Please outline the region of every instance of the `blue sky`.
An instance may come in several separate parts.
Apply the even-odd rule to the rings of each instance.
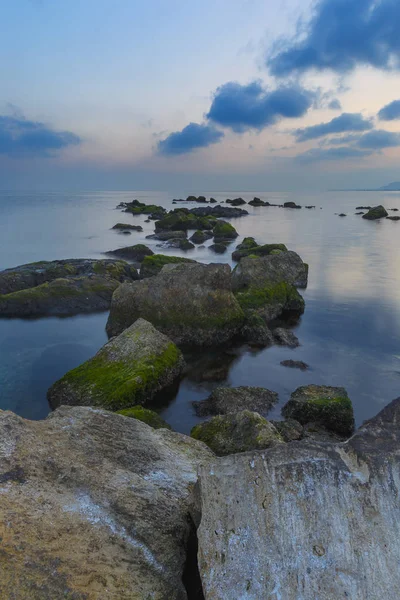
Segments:
[[[59,2],[52,0],[15,0],[2,5],[0,45],[0,179],[2,188],[175,189],[195,188],[198,193],[214,189],[324,189],[334,187],[374,187],[400,178],[400,38],[396,29],[400,19],[400,3],[393,0],[284,0],[278,3],[267,0],[205,0],[201,2],[178,0],[94,0]]]

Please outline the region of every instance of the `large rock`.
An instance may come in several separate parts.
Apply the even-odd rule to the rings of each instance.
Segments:
[[[311,422],[321,425],[328,430],[343,436],[348,436],[352,434],[354,430],[354,417],[352,404],[345,389],[340,387],[335,387],[315,385],[309,385],[300,387],[293,392],[287,404],[283,407],[282,412],[283,416],[288,419],[295,419],[304,425]]]
[[[216,388],[206,400],[193,402],[196,413],[200,416],[219,415],[232,414],[247,410],[259,413],[265,416],[278,401],[278,394],[265,388],[245,386],[235,388],[225,387]]]
[[[237,231],[231,224],[226,221],[222,220],[218,220],[213,228],[214,242],[218,242],[224,240],[230,240],[235,239],[238,235]]]
[[[192,489],[197,477],[196,472],[199,464],[210,460],[211,454],[206,447],[188,437],[163,429],[157,431],[139,421],[103,411],[80,407],[62,407],[43,421],[27,421],[9,412],[0,411],[0,514],[1,524],[0,597],[5,600],[145,600],[184,600],[188,597],[181,580],[185,562],[185,549],[191,530],[189,515]]]
[[[136,244],[136,245],[125,247],[115,249],[117,250],[108,251],[107,254],[114,255],[127,259],[131,260],[137,263],[141,263],[146,256],[150,256],[154,254],[152,250],[143,244]]]
[[[64,315],[105,310],[109,308],[113,292],[121,282],[138,279],[138,274],[135,268],[123,261],[115,260],[72,259],[50,262],[42,261],[6,270],[0,273],[0,315],[11,317],[25,317],[47,315]]]
[[[200,469],[197,514],[201,513],[201,522],[198,530],[199,550],[198,556],[205,600],[227,600],[233,598],[252,600],[335,600],[347,598],[353,600],[397,600],[400,596],[400,572],[397,565],[400,552],[400,429],[400,398],[383,410],[377,417],[366,424],[347,443],[321,444],[310,441],[295,442],[267,450],[221,458]]]
[[[137,318],[142,317],[147,320],[177,343],[200,346],[220,344],[229,340],[239,331],[244,319],[244,314],[231,290],[231,271],[229,265],[213,264],[186,263],[164,266],[160,274],[155,277],[120,286],[113,296],[107,328],[108,335],[117,335],[132,324]]]
[[[388,213],[385,208],[381,205],[380,205],[370,209],[367,213],[362,216],[363,219],[371,220],[375,220],[389,216],[388,215]]]
[[[184,361],[181,353],[172,341],[143,319],[138,319],[133,325],[104,345],[94,357],[66,374],[48,390],[48,399],[53,408],[63,404],[72,405],[98,406],[112,410],[118,410],[147,402],[152,399],[156,392],[171,384],[180,374],[184,366]]]
[[[153,254],[153,255],[145,257],[141,265],[140,270],[140,274],[141,278],[145,278],[152,277],[158,274],[166,264],[175,264],[191,262],[192,263],[196,261],[183,257],[172,256],[168,255],[158,254]]]
[[[192,437],[203,442],[208,446],[219,456],[221,456],[255,450],[265,449],[278,444],[283,444],[283,440],[277,429],[260,414],[246,410],[236,413],[231,413],[224,415],[218,415],[207,421],[195,426],[190,433]]]

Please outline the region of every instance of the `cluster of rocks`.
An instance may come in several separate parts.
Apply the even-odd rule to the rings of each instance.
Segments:
[[[193,202],[197,203],[201,203],[203,204],[207,203],[207,198],[204,196],[200,196],[196,197],[196,196],[191,195],[184,199],[173,199],[172,203],[175,204],[175,203],[184,202],[193,203]],[[218,202],[213,198],[211,196],[208,202],[211,204]]]

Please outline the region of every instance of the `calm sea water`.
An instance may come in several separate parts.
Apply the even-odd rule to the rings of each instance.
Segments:
[[[229,191],[222,193],[207,192],[219,201],[240,195],[247,200],[257,196],[276,204],[292,199],[303,205],[317,205],[315,210],[285,210],[278,208],[248,208],[251,215],[232,221],[241,237],[251,235],[263,243],[284,243],[310,265],[309,286],[303,293],[307,309],[295,331],[302,345],[296,350],[276,346],[255,353],[242,346],[221,354],[208,352],[180,385],[176,392],[162,398],[159,410],[175,430],[186,432],[198,421],[191,406],[191,401],[205,398],[215,385],[253,385],[266,387],[279,393],[280,403],[269,417],[278,418],[280,409],[296,387],[311,383],[344,386],[352,399],[358,424],[375,414],[400,393],[400,223],[388,221],[368,222],[354,215],[356,206],[382,204],[388,208],[400,208],[400,193],[327,193],[316,195],[259,192],[239,193]],[[33,261],[69,258],[101,258],[107,250],[144,241],[146,235],[153,233],[153,224],[114,209],[119,202],[135,199],[171,207],[173,197],[185,197],[193,190],[181,190],[173,193],[125,192],[56,193],[0,193],[0,270]],[[106,341],[105,327],[107,313],[65,318],[47,318],[34,320],[0,319],[0,408],[11,410],[27,418],[43,419],[50,410],[46,400],[46,392],[49,386],[67,371],[92,356]],[[203,262],[230,262],[230,252],[218,257],[206,249],[197,248],[186,255]],[[109,229],[118,221],[142,224],[145,232],[122,236]],[[282,367],[280,361],[289,358],[305,361],[312,367],[307,373]],[[160,249],[155,240],[145,240],[154,251],[178,255],[181,251]],[[345,212],[348,216],[342,219],[334,213]],[[220,382],[214,382],[215,371],[219,376]]]

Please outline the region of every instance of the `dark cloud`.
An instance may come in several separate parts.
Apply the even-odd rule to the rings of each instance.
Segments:
[[[322,70],[329,69],[341,73],[347,72],[359,65],[368,65],[381,69],[400,69],[400,37],[399,33],[400,13],[400,0],[318,0],[312,16],[305,29],[299,27],[299,34],[293,39],[287,39],[280,42],[272,56],[268,57],[267,63],[273,75],[280,77],[296,72],[300,73],[312,69]]]
[[[242,133],[249,129],[261,130],[275,123],[282,118],[297,118],[303,116],[313,104],[314,94],[298,86],[282,87],[272,91],[265,90],[259,82],[253,82],[247,85],[241,85],[235,82],[228,82],[217,89],[212,102],[207,118],[221,126],[229,128],[238,133]]]
[[[308,127],[303,129],[297,129],[294,133],[298,142],[302,142],[333,134],[355,131],[366,131],[372,129],[373,126],[371,121],[366,119],[359,113],[343,113],[343,114],[326,123],[322,123],[317,125]]]
[[[0,116],[0,154],[6,154],[10,156],[51,156],[56,152],[69,146],[81,143],[81,139],[76,135],[70,132],[64,131],[55,131],[44,124],[39,122],[30,121],[21,116]]]
[[[395,100],[382,108],[378,113],[378,117],[380,120],[389,121],[393,120],[400,119],[400,100]]]
[[[332,110],[341,110],[342,108],[340,101],[338,99],[334,99],[330,101],[328,105],[328,108]]]
[[[343,146],[325,149],[323,148],[315,148],[297,156],[295,161],[303,163],[309,163],[323,161],[331,161],[349,159],[356,159],[363,158],[372,154],[373,150],[361,150],[361,149]]]
[[[365,134],[361,136],[357,144],[360,148],[371,149],[375,149],[377,150],[387,148],[400,146],[400,134],[383,130],[375,130]]]
[[[167,136],[165,139],[158,142],[158,153],[165,155],[177,155],[191,152],[196,149],[207,147],[218,142],[224,137],[224,133],[216,129],[213,125],[191,123],[180,131],[174,132]]]

